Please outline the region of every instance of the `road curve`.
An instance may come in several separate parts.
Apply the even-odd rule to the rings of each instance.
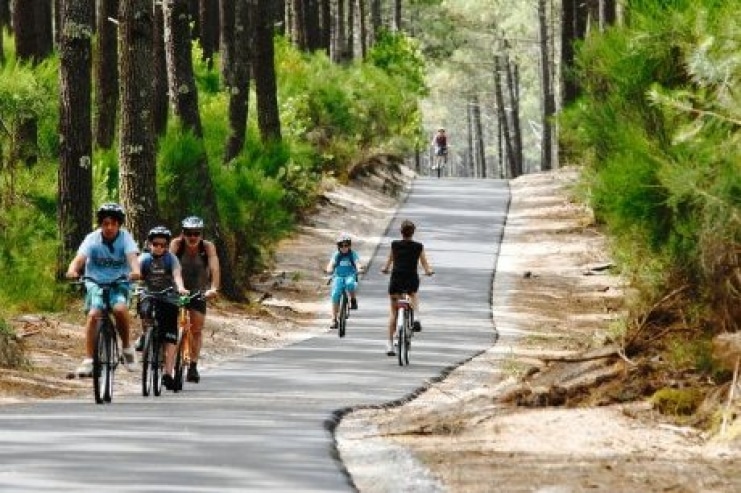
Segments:
[[[416,180],[406,202],[401,206],[362,281],[359,310],[352,314],[344,340],[332,332],[284,348],[228,363],[206,371],[201,384],[188,386],[181,395],[169,393],[158,398],[116,395],[111,405],[95,405],[91,399],[50,401],[29,405],[11,405],[0,408],[0,492],[68,491],[205,492],[314,492],[353,491],[353,483],[334,456],[331,423],[342,410],[403,400],[448,369],[490,347],[497,338],[491,317],[491,284],[509,202],[509,191],[506,181],[424,178]],[[410,219],[419,225],[416,238],[424,244],[437,276],[421,280],[423,332],[413,340],[410,367],[401,367],[383,352],[388,305],[386,294],[387,277],[378,272],[402,219]]]

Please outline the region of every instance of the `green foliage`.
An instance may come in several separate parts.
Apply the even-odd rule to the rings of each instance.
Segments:
[[[641,279],[655,284],[642,286],[652,297],[677,287],[669,283],[684,283],[701,296],[705,317],[717,319],[717,328],[738,328],[741,312],[738,307],[741,288],[738,253],[741,243],[741,145],[741,100],[738,93],[741,80],[741,34],[734,20],[736,5],[729,1],[714,0],[702,1],[678,0],[662,2],[633,1],[630,7],[630,23],[590,37],[579,50],[577,76],[584,88],[582,100],[565,112],[562,121],[566,155],[591,167],[589,178],[590,194],[596,215],[609,226],[627,264],[626,272],[640,273]]]

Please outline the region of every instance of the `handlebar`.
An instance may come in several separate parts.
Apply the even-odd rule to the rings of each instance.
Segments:
[[[201,300],[205,299],[205,295],[203,291],[199,290],[187,295],[180,295],[178,299],[178,305],[182,307],[188,305],[192,300],[196,299]]]

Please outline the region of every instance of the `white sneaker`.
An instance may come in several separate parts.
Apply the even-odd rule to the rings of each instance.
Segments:
[[[123,349],[122,353],[123,357],[123,363],[125,367],[128,371],[135,371],[136,369],[135,367],[137,363],[136,353],[135,349],[132,345],[131,347]]]
[[[394,347],[394,346],[391,341],[387,341],[386,346],[386,352],[387,356],[394,356],[396,353]]]
[[[84,358],[80,365],[75,369],[75,375],[80,378],[88,377],[92,377],[93,367],[93,358]]]

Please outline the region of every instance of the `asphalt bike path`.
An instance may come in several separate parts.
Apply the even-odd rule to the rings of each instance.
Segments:
[[[202,371],[201,384],[186,384],[182,393],[164,392],[160,398],[115,394],[111,405],[95,405],[92,394],[85,400],[58,400],[0,407],[0,492],[56,491],[177,492],[340,492],[353,491],[353,483],[334,453],[331,425],[347,409],[401,402],[448,370],[490,347],[498,337],[491,318],[491,286],[509,201],[509,190],[506,181],[420,178],[414,182],[408,198],[398,211],[360,283],[359,310],[351,313],[345,339],[331,331],[285,348],[259,354]],[[385,355],[386,326],[388,317],[387,276],[380,273],[391,240],[398,238],[399,223],[408,218],[417,224],[416,240],[423,242],[436,276],[422,277],[420,318],[424,328],[412,341],[409,367],[400,367],[396,358]],[[324,316],[316,323],[329,324]]]

